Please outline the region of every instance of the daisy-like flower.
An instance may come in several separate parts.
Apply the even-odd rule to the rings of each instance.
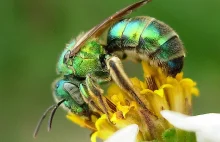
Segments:
[[[109,119],[106,114],[99,113],[101,117],[94,116],[89,120],[86,119],[74,114],[70,113],[67,116],[68,119],[81,126],[92,130],[91,141],[95,142],[97,137],[106,140],[114,133],[119,130],[123,128],[132,124],[137,124],[139,128],[138,135],[137,133],[136,141],[163,141],[167,142],[174,141],[183,140],[191,142],[196,140],[193,134],[174,128],[174,127],[164,119],[160,113],[163,110],[170,110],[174,111],[179,112],[186,115],[191,115],[192,107],[192,94],[197,96],[199,92],[194,81],[189,78],[183,78],[183,73],[177,74],[175,78],[165,75],[159,68],[155,68],[151,66],[145,62],[142,62],[142,65],[144,73],[144,79],[145,80],[141,81],[137,78],[131,78],[135,90],[139,92],[138,96],[142,101],[145,105],[147,109],[144,109],[138,105],[138,103],[128,94],[119,88],[116,84],[112,84],[108,89],[105,95],[105,99],[111,102],[107,108],[109,113]]]
[[[206,114],[195,116],[189,116],[176,112],[165,110],[161,112],[161,113],[165,119],[167,119],[171,124],[177,128],[187,131],[196,133],[196,138],[198,142],[220,142],[220,114],[210,113],[211,114]]]

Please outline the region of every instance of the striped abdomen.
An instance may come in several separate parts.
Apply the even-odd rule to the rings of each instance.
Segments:
[[[167,25],[155,19],[150,17],[145,16],[143,17],[139,17],[124,19],[114,24],[110,29],[108,33],[106,51],[110,53],[123,53],[123,57],[127,57],[132,59],[143,60],[148,61],[152,65],[159,66],[169,74],[173,76],[180,72],[183,66],[183,61],[185,53],[182,43],[177,35],[174,30]]]

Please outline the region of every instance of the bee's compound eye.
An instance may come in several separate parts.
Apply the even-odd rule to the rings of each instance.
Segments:
[[[65,83],[64,83],[63,87],[66,91],[70,93],[70,94],[75,92],[79,90],[79,88],[75,85],[71,83],[67,82]]]
[[[78,87],[75,85],[71,83],[64,83],[63,88],[64,86],[64,88],[69,94],[77,103],[81,105],[82,103],[83,105],[84,101],[82,97],[80,92],[79,87]]]

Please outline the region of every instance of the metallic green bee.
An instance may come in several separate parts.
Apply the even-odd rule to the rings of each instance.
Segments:
[[[172,28],[160,21],[147,16],[142,16],[131,18],[123,18],[134,10],[149,2],[151,0],[142,0],[119,11],[105,20],[100,24],[94,27],[85,34],[81,35],[70,43],[63,52],[59,60],[57,68],[59,74],[63,75],[65,79],[61,79],[55,89],[55,97],[58,103],[47,110],[42,117],[38,126],[37,127],[34,135],[36,136],[40,125],[46,114],[52,109],[49,125],[50,129],[53,116],[58,106],[63,103],[68,109],[74,113],[81,115],[91,114],[91,110],[90,107],[97,109],[108,115],[106,107],[106,100],[102,97],[103,91],[99,85],[103,83],[107,83],[113,80],[116,84],[133,97],[139,104],[142,108],[147,109],[143,102],[138,97],[139,93],[134,88],[123,68],[121,60],[126,58],[139,61],[143,60],[149,62],[151,66],[160,67],[167,75],[174,76],[182,70],[185,53],[184,48],[178,36]],[[94,97],[99,100],[99,104],[95,104],[93,100]],[[107,31],[107,35],[103,33]],[[105,40],[100,40],[104,37]]]

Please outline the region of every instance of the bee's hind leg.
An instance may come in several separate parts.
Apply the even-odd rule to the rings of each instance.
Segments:
[[[106,57],[105,59],[108,70],[110,71],[110,75],[117,85],[126,92],[131,95],[133,99],[135,99],[142,108],[146,109],[146,106],[142,100],[138,97],[139,93],[135,90],[133,85],[132,83],[125,72],[123,68],[122,62],[121,61],[118,57],[114,56],[112,56],[106,55]]]

